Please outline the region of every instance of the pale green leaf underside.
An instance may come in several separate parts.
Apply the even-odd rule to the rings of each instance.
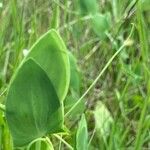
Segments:
[[[50,80],[47,75],[44,71],[36,62],[31,59],[25,61],[19,69],[12,82],[11,83],[8,93],[6,104],[6,117],[8,124],[10,130],[13,138],[14,144],[16,146],[22,146],[26,144],[39,137],[41,137],[47,134],[48,133],[54,133],[58,132],[62,129],[63,123],[63,113],[61,104],[58,98],[54,88]]]
[[[28,55],[27,58],[31,57],[32,58],[41,66],[46,73],[50,79],[55,89],[58,96],[61,101],[64,100],[65,97],[68,91],[69,84],[70,78],[70,68],[68,55],[67,50],[63,41],[56,31],[53,29],[52,29],[40,38],[31,49],[31,50]]]
[[[99,132],[100,130],[100,134],[104,140],[105,142],[106,140],[106,139],[110,133],[111,126],[113,123],[113,119],[109,111],[105,105],[104,105],[100,100],[96,106],[96,108],[94,112],[95,122],[96,128]]]

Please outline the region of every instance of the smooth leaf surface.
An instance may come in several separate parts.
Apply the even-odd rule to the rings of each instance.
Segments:
[[[76,149],[79,150],[87,150],[88,148],[88,135],[87,124],[86,119],[84,114],[83,114],[79,123],[79,124],[76,137]]]
[[[6,117],[13,139],[15,147],[16,146],[22,146],[26,144],[39,137],[41,137],[47,134],[48,133],[54,133],[58,132],[62,129],[63,123],[63,118],[62,107],[54,88],[50,80],[47,75],[41,67],[31,59],[25,61],[18,70],[11,83],[10,86],[7,97],[6,106]]]
[[[41,66],[48,76],[52,83],[60,100],[63,101],[68,91],[69,84],[70,78],[70,68],[68,55],[66,47],[63,41],[59,35],[56,31],[52,29],[40,38],[31,49],[27,57],[28,58],[32,58]]]

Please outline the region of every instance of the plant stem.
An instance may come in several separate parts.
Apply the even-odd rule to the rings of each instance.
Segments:
[[[47,150],[54,150],[53,145],[49,138],[50,137],[45,137],[45,141],[46,141],[48,148],[47,146]]]
[[[65,117],[68,117],[70,114],[77,106],[88,93],[95,85],[100,78],[104,73],[110,65],[112,62],[121,51],[127,46],[128,46],[128,42],[134,30],[134,26],[133,25],[130,33],[126,40],[125,40],[123,44],[118,50],[118,51],[115,52],[115,53],[109,60],[102,70],[93,82],[89,87],[87,90],[80,98],[70,109],[65,115]]]
[[[63,142],[69,149],[74,150],[74,148],[63,139],[63,138],[56,134],[54,134],[54,136]]]

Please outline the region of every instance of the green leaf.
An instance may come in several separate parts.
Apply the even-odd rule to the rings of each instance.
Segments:
[[[30,59],[29,59],[22,64],[15,75],[10,85],[7,97],[6,104],[6,117],[8,124],[10,130],[13,138],[14,144],[16,147],[25,145],[35,139],[43,136],[47,134],[48,133],[55,133],[60,131],[63,127],[63,115],[62,106],[58,98],[55,90],[50,80],[47,75],[44,71],[34,60]]]
[[[106,33],[105,32],[109,30],[110,25],[109,21],[110,23],[109,13],[104,15],[105,14],[101,14],[97,13],[99,14],[93,15],[93,18],[91,20],[91,25],[93,29],[93,30],[97,36],[98,36],[102,39],[104,39],[106,37]]]
[[[80,13],[83,15],[92,14],[94,14],[98,12],[98,5],[97,0],[79,0]]]
[[[79,0],[79,6],[81,15],[91,15],[91,26],[96,35],[100,37],[100,39],[104,39],[106,37],[106,33],[105,32],[109,30],[111,22],[111,14],[109,13],[101,14],[99,13],[98,4],[97,0]]]
[[[110,129],[113,122],[113,119],[110,113],[106,107],[102,102],[99,102],[96,106],[96,108],[94,112],[95,122],[96,128],[98,132],[100,132],[101,137],[102,137],[104,141],[105,143],[108,136],[110,133]]]
[[[79,150],[87,150],[88,148],[88,135],[87,124],[86,119],[84,114],[83,114],[79,123],[79,124],[76,137],[76,149]]]
[[[27,58],[33,58],[43,69],[44,70],[51,81],[55,89],[58,96],[61,101],[64,100],[65,97],[68,91],[69,84],[70,78],[70,69],[68,53],[65,45],[62,39],[57,32],[53,29],[52,29],[40,38],[31,49],[31,50],[27,56]]]

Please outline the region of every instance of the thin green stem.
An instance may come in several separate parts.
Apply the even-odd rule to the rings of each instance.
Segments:
[[[54,150],[53,145],[49,138],[50,137],[46,137],[45,139],[48,147],[46,148],[49,150]]]
[[[92,18],[94,17],[91,15],[87,15],[89,16],[85,16],[79,19],[77,19],[65,24],[61,27],[60,28],[56,28],[60,31],[61,31],[71,26],[72,26],[80,21],[86,21],[91,19]]]
[[[27,150],[30,150],[31,146],[35,143],[41,141],[39,142],[44,141],[45,143],[45,139],[43,138],[38,138],[34,140],[30,143],[29,144],[27,147]]]
[[[6,87],[0,95],[0,97],[4,95],[7,90],[7,89]]]
[[[104,73],[110,65],[112,62],[121,51],[127,46],[128,46],[129,42],[129,40],[131,36],[132,35],[134,30],[134,26],[133,25],[130,33],[128,37],[124,42],[122,46],[118,49],[119,50],[115,52],[115,53],[109,60],[102,70],[93,82],[89,87],[87,90],[81,97],[70,109],[65,115],[65,117],[68,117],[71,113],[77,106],[88,93],[95,85],[100,78]]]
[[[53,0],[55,1],[54,8],[52,19],[51,24],[52,22],[51,27],[52,28],[58,29],[57,28],[59,27],[60,17],[60,7],[61,6],[57,5],[58,2],[59,4],[59,0]]]
[[[54,136],[64,143],[70,150],[74,150],[74,148],[63,139],[63,138],[56,134],[54,134]]]
[[[96,132],[96,127],[95,127],[90,138],[89,142],[88,143],[88,147],[89,147],[93,139]]]

